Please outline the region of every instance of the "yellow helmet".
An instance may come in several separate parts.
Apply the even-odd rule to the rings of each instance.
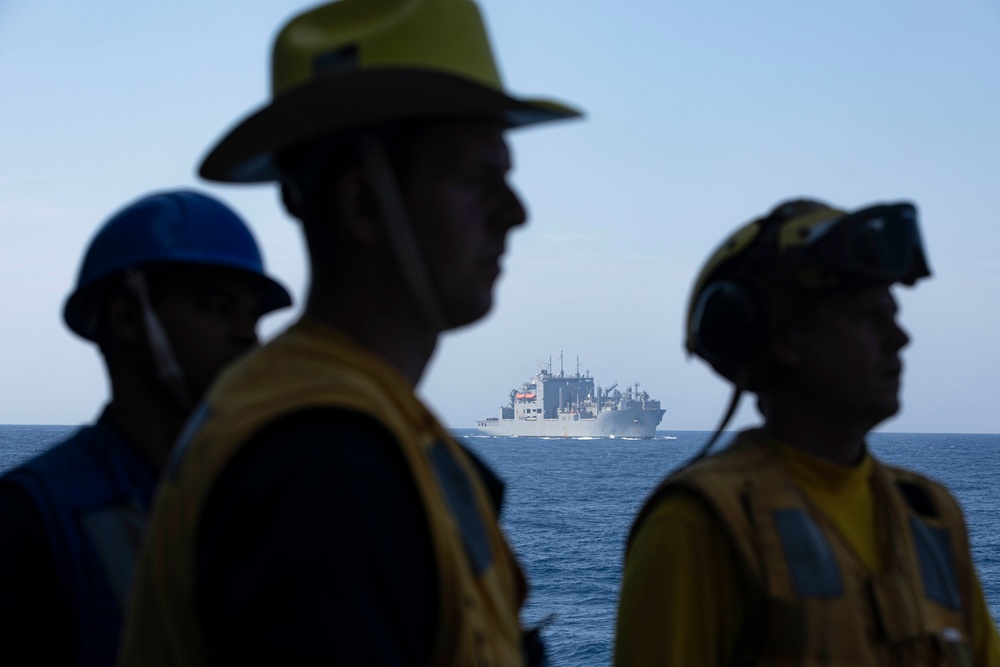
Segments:
[[[276,152],[323,136],[409,120],[446,118],[495,120],[511,127],[580,116],[578,110],[552,101],[517,99],[504,90],[479,10],[472,0],[340,0],[310,10],[290,20],[277,35],[272,54],[272,101],[242,121],[211,150],[198,170],[205,179],[228,182],[260,182],[278,179],[272,159]]]
[[[810,199],[780,203],[769,215],[749,222],[734,233],[709,258],[694,285],[687,313],[686,350],[705,359],[721,376],[746,387],[758,356],[778,323],[775,300],[778,289],[793,290],[797,294],[864,285],[900,283],[911,285],[930,274],[913,204],[904,202],[878,204],[850,213]]]

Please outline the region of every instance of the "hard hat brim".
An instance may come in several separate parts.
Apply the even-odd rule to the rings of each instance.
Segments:
[[[120,274],[115,273],[100,281],[75,290],[66,299],[63,310],[63,319],[70,330],[85,339],[97,342],[95,336],[97,310],[96,306],[100,301],[108,281]],[[259,296],[259,315],[262,316],[274,311],[291,306],[293,302],[290,294],[280,283],[266,275],[238,266],[227,266],[209,262],[193,262],[163,262],[164,266],[200,265],[230,269],[242,275],[253,284],[253,288]]]
[[[582,116],[578,110],[553,101],[518,99],[492,88],[449,74],[430,70],[387,68],[319,77],[282,95],[235,126],[206,156],[199,169],[199,174],[208,181],[250,183],[278,180],[272,156],[280,151],[328,135],[362,130],[404,121],[444,119],[495,121],[512,128]]]

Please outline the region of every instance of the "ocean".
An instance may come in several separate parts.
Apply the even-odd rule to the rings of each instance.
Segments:
[[[452,431],[466,445],[494,467],[507,484],[503,525],[530,578],[532,589],[523,617],[528,626],[553,616],[544,633],[552,664],[568,667],[609,664],[625,536],[640,503],[665,474],[687,460],[703,444],[710,433],[698,431],[658,432],[655,440],[510,438],[478,435],[472,428]],[[995,482],[1000,474],[1000,434],[929,434],[875,433],[868,440],[874,453],[885,461],[915,469],[946,484],[962,504],[968,522],[975,560],[993,618],[1000,618],[1000,522]],[[0,474],[73,431],[71,426],[0,426]]]

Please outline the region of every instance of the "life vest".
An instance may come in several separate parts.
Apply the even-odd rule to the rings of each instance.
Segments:
[[[829,520],[812,506],[774,450],[742,433],[734,446],[672,475],[658,488],[638,516],[632,534],[652,508],[669,494],[688,491],[703,499],[718,518],[735,549],[747,587],[750,627],[743,630],[745,641],[734,665],[802,666],[895,665],[918,666],[971,665],[974,575],[964,520],[956,502],[943,487],[918,474],[874,461],[870,482],[875,499],[877,532],[884,568],[878,574],[867,568]]]
[[[110,423],[106,411],[95,425],[82,428],[67,440],[5,475],[0,482],[17,486],[30,497],[40,517],[55,562],[59,588],[70,612],[73,631],[75,664],[81,666],[106,666],[114,664],[122,627],[122,619],[145,518],[157,480],[150,467],[141,460],[133,448]]]
[[[241,447],[265,426],[286,415],[321,406],[356,411],[379,421],[393,434],[415,480],[429,526],[437,571],[439,609],[431,665],[522,665],[523,658],[518,612],[526,594],[526,582],[497,524],[497,515],[488,493],[470,458],[413,394],[412,387],[387,364],[337,330],[304,320],[226,371],[182,435],[151,518],[149,540],[139,566],[121,664],[145,667],[168,664],[195,667],[208,664],[204,639],[197,622],[193,588],[199,517],[214,482]],[[329,447],[343,446],[332,440]]]

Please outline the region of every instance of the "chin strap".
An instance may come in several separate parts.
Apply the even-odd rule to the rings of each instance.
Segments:
[[[745,390],[741,384],[734,384],[733,393],[728,407],[722,419],[712,435],[695,456],[685,463],[682,468],[689,466],[695,463],[708,455],[712,447],[717,441],[722,434],[725,427],[733,417],[739,404],[739,402]]]
[[[360,153],[372,185],[386,233],[411,295],[419,308],[424,323],[439,333],[450,328],[430,279],[429,273],[404,205],[398,186],[386,155],[383,142],[369,135],[359,138]]]
[[[185,379],[184,372],[177,360],[164,327],[152,307],[144,274],[135,268],[125,272],[125,283],[139,301],[142,312],[142,317],[157,376],[160,381],[170,394],[186,412],[195,405]]]

